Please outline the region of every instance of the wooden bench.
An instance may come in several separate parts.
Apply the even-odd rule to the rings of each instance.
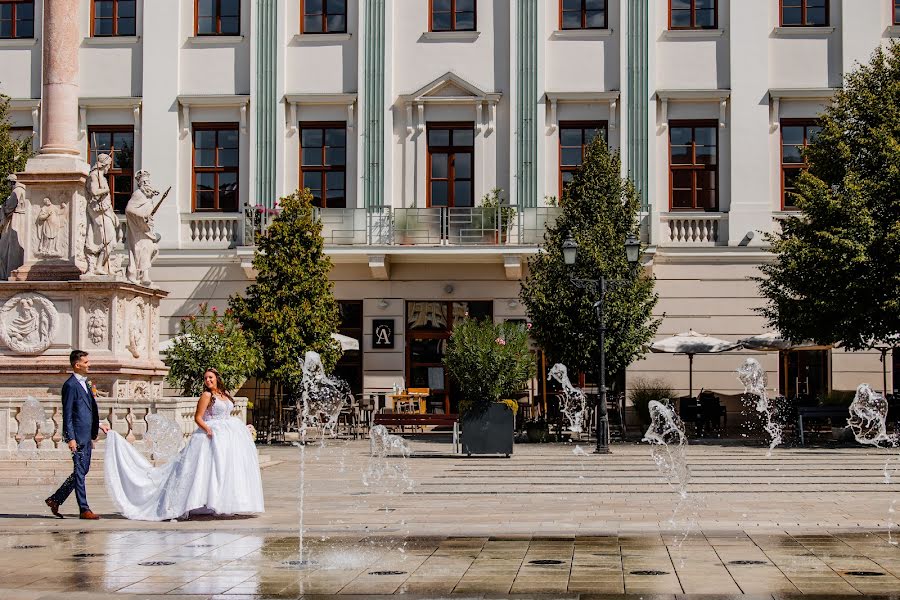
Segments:
[[[459,414],[431,414],[409,413],[377,413],[374,417],[374,424],[389,427],[406,427],[441,426],[452,427],[459,421]]]
[[[801,446],[805,444],[804,421],[814,420],[837,419],[843,418],[845,422],[849,415],[848,407],[832,406],[802,406],[798,408],[798,426]]]

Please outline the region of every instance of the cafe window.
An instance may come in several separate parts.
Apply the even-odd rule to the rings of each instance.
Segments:
[[[813,142],[822,128],[814,121],[792,121],[784,120],[781,124],[781,160],[782,182],[782,208],[788,210],[796,208],[796,182],[801,173],[808,168],[804,153],[809,144]]]
[[[27,38],[34,38],[34,0],[0,0],[0,39]]]
[[[353,395],[361,394],[363,390],[363,356],[362,352],[363,320],[363,301],[338,301],[340,317],[340,323],[338,333],[360,342],[360,350],[344,350],[335,367],[335,374],[349,384]]]
[[[115,212],[123,214],[133,191],[134,179],[134,132],[132,126],[110,127],[90,127],[88,133],[88,159],[91,165],[96,163],[98,155],[103,154],[110,156],[112,163],[107,178]]]
[[[471,122],[463,124],[429,124],[427,133],[428,145],[428,162],[427,166],[428,180],[427,196],[429,206],[438,207],[474,207],[473,172],[474,146],[474,126]]]
[[[193,211],[198,212],[238,212],[239,178],[239,136],[237,124],[193,124]]]
[[[344,123],[300,123],[301,160],[300,170],[302,187],[310,189],[315,207],[346,208],[346,127]]]
[[[136,0],[93,0],[92,13],[92,36],[97,37],[126,36],[136,36]]]

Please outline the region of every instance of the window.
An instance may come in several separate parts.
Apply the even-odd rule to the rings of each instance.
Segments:
[[[585,148],[599,135],[605,142],[607,137],[607,122],[597,121],[595,122],[560,122],[559,127],[559,193],[562,198],[565,186],[573,179],[574,174],[583,162]]]
[[[785,27],[798,26],[827,26],[829,21],[829,13],[828,4],[829,0],[781,0],[781,25]]]
[[[428,163],[427,167],[428,177],[428,205],[436,207],[474,207],[473,174],[474,126],[471,122],[464,124],[429,124],[427,133],[428,145]]]
[[[360,350],[345,350],[342,354],[335,367],[334,374],[348,383],[354,395],[361,394],[363,390],[363,356],[362,352],[363,330],[363,301],[338,301],[340,317],[340,323],[338,333],[354,339],[360,341]]]
[[[796,191],[796,181],[802,171],[806,170],[807,163],[803,155],[805,148],[814,141],[821,128],[815,121],[781,121],[781,160],[782,182],[782,208],[788,210],[796,208],[794,195]]]
[[[718,211],[717,181],[718,177],[717,145],[718,125],[717,121],[685,122],[670,122],[670,206],[672,210],[695,210]]]
[[[132,126],[89,128],[88,143],[88,160],[91,165],[95,164],[99,154],[108,154],[113,161],[107,177],[113,202],[114,210],[119,213],[124,213],[126,205],[133,191],[134,160],[134,135]]]
[[[240,35],[240,0],[195,0],[196,13],[196,35]]]
[[[344,123],[300,123],[301,135],[301,177],[302,187],[309,188],[315,205],[320,207],[341,208],[346,207],[345,177],[346,173],[346,127]]]
[[[34,135],[34,129],[30,126],[14,126],[9,128],[10,137],[14,140],[21,143],[27,141],[31,141]]]
[[[0,39],[21,38],[34,38],[34,0],[0,0]]]
[[[239,172],[239,136],[237,124],[193,124],[193,210],[197,212],[208,211],[238,212]]]
[[[715,29],[717,25],[717,0],[669,0],[669,29]]]
[[[136,36],[136,0],[93,0],[92,19],[92,33],[93,37],[114,36]]]
[[[900,25],[900,0],[893,0],[893,7],[892,11],[893,13],[892,17],[892,21],[894,25]]]
[[[476,0],[430,0],[430,30],[435,32],[446,31],[476,31]]]
[[[560,26],[561,30],[584,29],[607,29],[607,0],[560,0]]]
[[[347,0],[302,0],[302,12],[301,33],[347,33]]]

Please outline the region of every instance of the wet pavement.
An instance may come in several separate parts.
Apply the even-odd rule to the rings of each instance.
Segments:
[[[105,517],[99,522],[49,518],[41,501],[55,485],[56,471],[38,484],[5,487],[0,495],[0,551],[0,599],[105,597],[346,598],[406,593],[411,598],[503,598],[509,595],[587,600],[630,593],[646,598],[686,596],[761,597],[844,595],[900,596],[899,530],[888,531],[900,485],[885,480],[885,466],[893,453],[869,449],[779,450],[770,458],[759,448],[690,447],[691,501],[672,517],[678,498],[658,474],[646,446],[616,446],[612,456],[576,455],[572,445],[517,446],[512,459],[444,457],[445,445],[412,442],[421,458],[388,460],[388,476],[362,483],[363,475],[373,469],[366,441],[356,441],[306,449],[303,552],[299,551],[299,465],[297,448],[261,449],[274,460],[262,472],[268,510],[263,515],[230,519],[198,518],[178,522],[146,523],[117,519],[105,495],[98,465],[88,487],[93,509]],[[416,483],[408,492],[391,477],[400,471]],[[32,478],[44,467],[26,464]]]

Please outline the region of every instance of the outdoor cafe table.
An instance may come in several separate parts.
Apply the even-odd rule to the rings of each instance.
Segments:
[[[403,412],[425,414],[425,404],[428,394],[414,393],[402,393],[387,396],[391,399],[393,408],[397,412]]]

